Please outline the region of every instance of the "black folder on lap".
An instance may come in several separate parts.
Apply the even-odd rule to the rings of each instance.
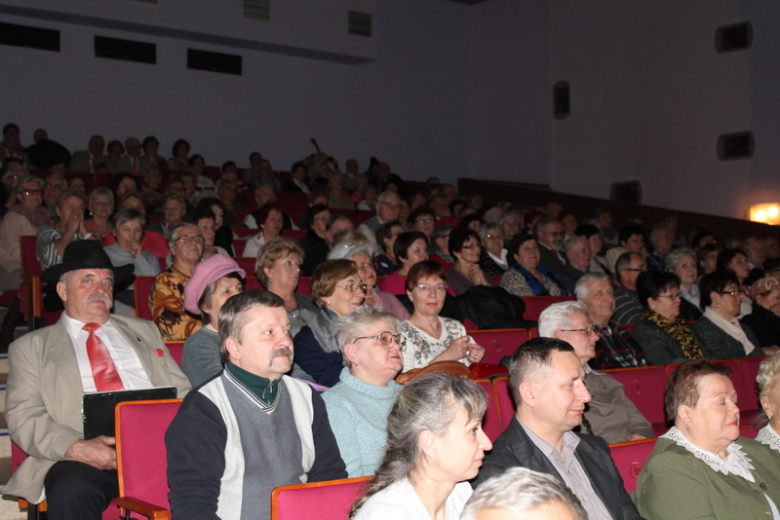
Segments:
[[[178,396],[175,387],[158,387],[139,390],[128,390],[88,393],[83,394],[83,421],[84,439],[88,440],[103,435],[115,437],[115,413],[116,405],[122,402],[132,401],[174,399]]]

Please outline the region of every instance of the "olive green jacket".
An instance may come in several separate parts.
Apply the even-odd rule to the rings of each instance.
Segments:
[[[720,520],[773,519],[766,496],[772,499],[776,506],[780,509],[780,465],[776,456],[770,453],[770,448],[753,440],[740,437],[736,442],[751,461],[754,468],[751,472],[757,482],[752,483],[734,474],[725,475],[714,470],[683,447],[668,439],[659,438],[653,451],[638,479],[636,490],[632,497],[641,515],[648,520],[716,519]]]

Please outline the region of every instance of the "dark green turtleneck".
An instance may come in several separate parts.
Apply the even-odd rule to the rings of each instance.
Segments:
[[[275,402],[278,392],[280,379],[274,380],[273,381],[251,373],[239,367],[231,362],[228,362],[225,367],[240,383],[250,391],[266,405],[270,405]]]

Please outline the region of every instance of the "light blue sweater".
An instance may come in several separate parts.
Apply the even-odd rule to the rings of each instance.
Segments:
[[[391,381],[387,387],[381,387],[363,381],[352,375],[347,367],[340,373],[340,382],[322,394],[327,409],[329,421],[350,478],[373,475],[382,461],[387,434],[387,417],[398,395],[403,387]]]

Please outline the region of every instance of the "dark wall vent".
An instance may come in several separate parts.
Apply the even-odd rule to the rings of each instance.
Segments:
[[[744,22],[742,23],[719,27],[716,31],[715,36],[715,48],[718,53],[723,53],[750,49],[753,39],[753,30],[751,22]]]
[[[243,16],[247,19],[259,21],[270,22],[271,18],[271,0],[242,0],[243,8]]]
[[[188,54],[187,67],[190,69],[238,75],[242,75],[242,56],[215,52],[192,49],[188,49]]]
[[[553,86],[553,114],[555,119],[565,119],[571,114],[570,95],[570,84],[566,81],[558,81]]]
[[[726,134],[722,134],[718,137],[717,146],[717,155],[721,161],[733,160],[750,158],[754,155],[755,141],[753,132],[748,131]]]
[[[349,34],[367,37],[372,37],[372,15],[369,13],[365,13],[354,11],[349,11],[348,16],[348,30]]]
[[[616,201],[640,204],[642,200],[642,187],[640,181],[629,181],[625,182],[616,182],[612,184],[610,192],[610,199]]]
[[[96,57],[127,61],[151,64],[156,64],[156,44],[136,41],[112,38],[100,36],[95,36],[94,43]]]
[[[60,31],[14,24],[4,23],[0,23],[0,44],[13,46],[60,52]]]

